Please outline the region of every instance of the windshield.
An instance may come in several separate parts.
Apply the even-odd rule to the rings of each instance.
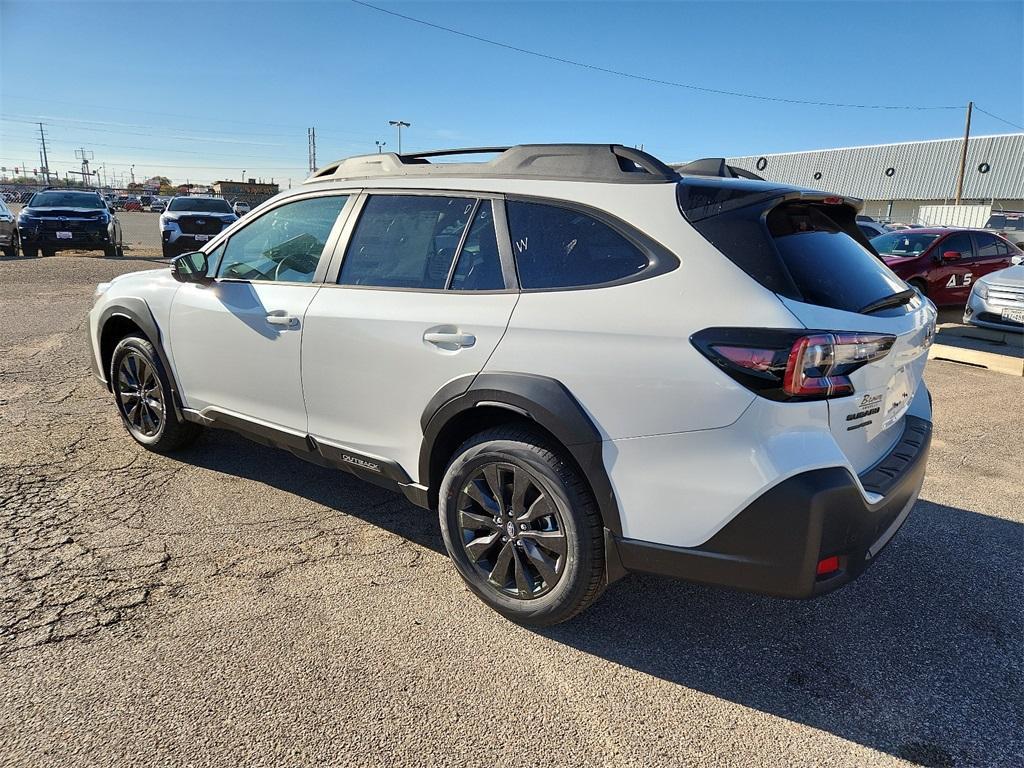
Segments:
[[[915,256],[925,251],[939,236],[938,234],[930,234],[914,233],[908,230],[890,234],[880,235],[871,239],[871,244],[879,254],[895,256]]]
[[[168,211],[191,211],[211,213],[232,213],[231,208],[226,201],[220,198],[180,197],[173,199],[168,207]]]
[[[52,191],[43,191],[35,194],[29,202],[29,207],[60,207],[94,209],[104,209],[105,205],[102,199],[96,193]]]
[[[1016,214],[1012,215],[1002,214],[992,214],[985,226],[986,228],[995,229],[1020,231],[1024,231],[1024,214]]]

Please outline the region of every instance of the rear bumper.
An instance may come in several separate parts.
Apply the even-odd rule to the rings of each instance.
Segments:
[[[837,588],[859,576],[872,562],[906,520],[923,483],[932,430],[931,421],[908,414],[902,438],[879,464],[861,476],[861,485],[879,499],[873,503],[866,499],[854,477],[846,469],[835,467],[812,470],[788,478],[753,501],[706,543],[697,547],[674,547],[605,535],[610,574],[621,570],[660,574],[693,581],[790,598],[810,598]],[[825,577],[817,577],[817,562],[834,555],[839,557],[840,570]]]

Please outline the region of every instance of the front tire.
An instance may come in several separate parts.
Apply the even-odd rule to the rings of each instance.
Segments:
[[[122,339],[114,349],[109,373],[112,391],[125,427],[136,442],[154,452],[165,453],[180,449],[193,442],[202,430],[196,424],[179,419],[175,410],[170,381],[152,344],[143,336],[129,335]]]
[[[11,242],[9,246],[2,247],[3,255],[8,258],[18,258],[20,247],[20,239],[17,231],[15,230],[11,236]]]
[[[22,245],[22,252],[26,258],[37,258],[39,254],[39,249],[35,246]]]
[[[597,506],[589,487],[576,469],[544,435],[528,427],[499,427],[471,437],[457,450],[444,475],[439,494],[439,515],[444,542],[455,566],[471,590],[489,606],[513,622],[544,627],[566,621],[588,607],[600,594],[604,581],[603,530]]]

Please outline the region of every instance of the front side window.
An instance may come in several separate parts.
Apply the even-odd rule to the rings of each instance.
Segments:
[[[973,257],[973,249],[970,235],[966,233],[958,233],[948,237],[939,244],[940,253],[943,254],[950,252],[954,252],[958,254],[959,259],[968,259]]]
[[[525,290],[594,286],[630,277],[644,270],[649,264],[648,258],[637,246],[606,224],[588,215],[575,210],[543,204],[509,201],[507,207],[510,233],[521,287]]]
[[[452,262],[475,206],[475,200],[426,195],[373,195],[367,200],[345,254],[338,281],[340,285],[424,289],[445,289]]]
[[[305,199],[283,205],[269,211],[231,236],[225,249],[218,273],[219,278],[259,281],[311,282],[331,231],[339,214],[348,198],[344,196],[328,196]]]

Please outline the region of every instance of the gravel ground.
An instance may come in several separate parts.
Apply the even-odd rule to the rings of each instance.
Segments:
[[[484,607],[464,588],[442,551],[435,518],[388,492],[219,431],[174,458],[147,454],[124,434],[109,396],[89,377],[83,321],[94,283],[153,262],[59,257],[0,262],[0,764],[5,766],[376,765],[918,765],[1021,766],[1024,762],[1022,695],[1024,510],[1021,379],[935,361],[926,374],[935,397],[936,436],[921,502],[880,561],[853,585],[812,602],[788,602],[646,577],[631,577],[613,585],[592,610],[567,625],[538,632],[514,626]]]

